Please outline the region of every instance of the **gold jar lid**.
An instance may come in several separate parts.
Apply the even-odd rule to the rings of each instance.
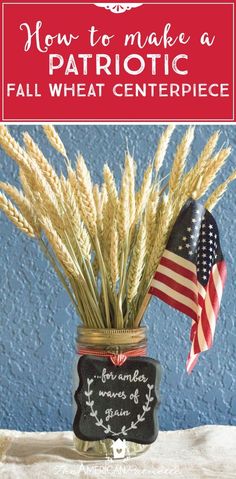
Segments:
[[[106,329],[92,329],[81,326],[79,326],[77,330],[77,343],[83,344],[100,345],[126,345],[137,344],[141,342],[146,340],[146,327],[142,327],[133,329],[112,329],[114,328]]]

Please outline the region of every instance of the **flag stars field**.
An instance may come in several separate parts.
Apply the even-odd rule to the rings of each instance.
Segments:
[[[158,297],[171,306],[190,317],[193,321],[190,337],[192,344],[187,363],[187,370],[190,372],[196,363],[199,353],[210,348],[213,340],[217,316],[220,304],[224,282],[226,277],[226,268],[220,246],[217,226],[212,214],[202,206],[191,200],[186,207],[179,220],[177,219],[165,251],[156,272],[152,283],[150,292]],[[193,222],[194,226],[190,226]]]

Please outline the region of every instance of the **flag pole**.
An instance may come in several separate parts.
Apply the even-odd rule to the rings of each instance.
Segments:
[[[140,324],[147,307],[148,307],[149,302],[151,298],[151,294],[147,293],[142,303],[138,313],[135,319],[134,324],[134,328],[138,328]]]

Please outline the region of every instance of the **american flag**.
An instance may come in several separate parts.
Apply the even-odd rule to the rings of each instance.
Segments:
[[[211,213],[207,210],[197,201],[189,200],[183,208],[173,228],[165,250],[151,284],[149,293],[156,296],[171,306],[192,318],[192,324],[190,336],[191,343],[191,349],[187,359],[187,370],[190,374],[197,361],[200,352],[207,350],[212,346],[217,318],[226,276],[226,265],[221,250],[217,225]]]

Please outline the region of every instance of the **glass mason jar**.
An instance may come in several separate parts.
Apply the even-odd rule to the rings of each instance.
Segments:
[[[115,354],[119,354],[138,349],[142,349],[146,351],[147,342],[146,333],[146,328],[128,329],[91,329],[83,327],[78,327],[78,333],[76,342],[77,352],[74,368],[73,405],[73,415],[75,416],[77,408],[77,405],[74,398],[74,394],[79,385],[79,379],[77,369],[78,361],[80,356],[78,351],[81,349],[92,351],[100,351]],[[82,456],[93,459],[103,459],[113,457],[113,452],[112,445],[114,441],[111,439],[106,439],[94,441],[87,441],[77,438],[74,433],[74,445],[76,449]],[[150,445],[148,444],[140,444],[128,441],[126,441],[125,457],[132,457],[140,454],[148,449]]]

